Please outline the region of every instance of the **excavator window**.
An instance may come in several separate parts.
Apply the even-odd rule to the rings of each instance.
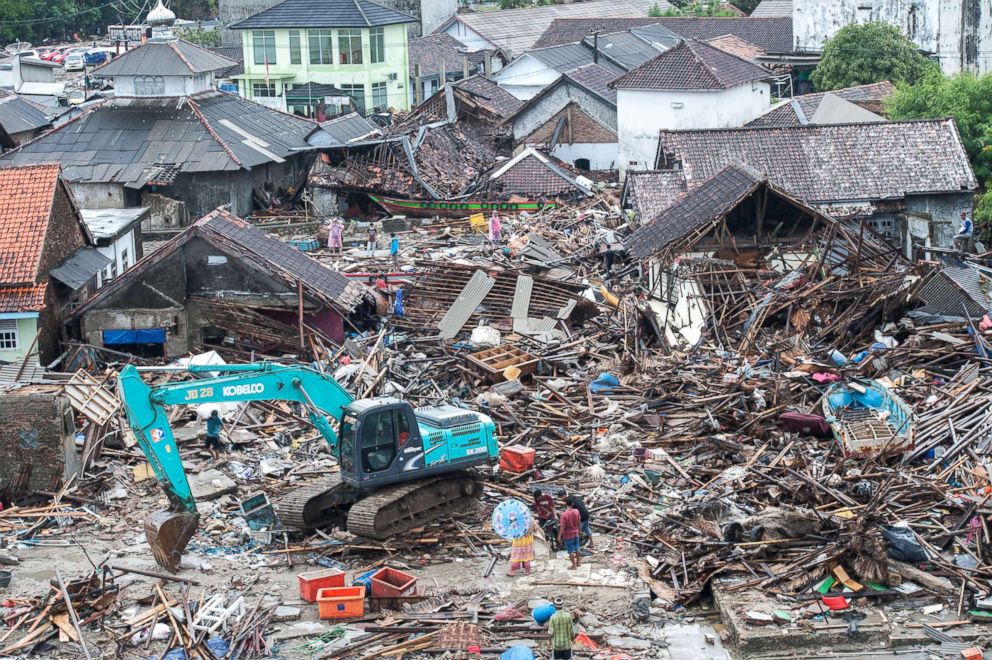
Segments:
[[[388,468],[392,463],[397,453],[396,436],[392,409],[378,412],[371,412],[362,420],[361,429],[361,449],[362,467],[366,473],[382,471]]]
[[[405,410],[400,409],[395,411],[397,421],[398,435],[398,447],[404,446],[409,438],[410,434],[410,426],[408,417]]]
[[[350,414],[345,414],[342,419],[340,429],[339,458],[342,473],[347,474],[354,474],[354,457],[355,425],[357,422],[357,416]]]

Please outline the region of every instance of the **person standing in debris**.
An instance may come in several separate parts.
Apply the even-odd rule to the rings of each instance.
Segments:
[[[564,608],[564,600],[557,597],[554,602],[557,610],[548,621],[548,628],[551,638],[552,659],[568,660],[572,659],[572,646],[575,638],[574,621],[574,615]]]
[[[534,535],[536,531],[536,522],[531,519],[531,525],[526,534],[519,538],[512,540],[511,544],[510,567],[507,575],[513,578],[518,570],[523,570],[526,574],[530,574],[532,569],[532,563],[534,559]]]
[[[571,563],[570,569],[574,570],[578,568],[580,564],[580,547],[581,521],[579,512],[572,503],[566,500],[566,509],[561,516],[559,523],[558,539],[564,546],[569,556]]]
[[[214,459],[218,458],[218,453],[221,448],[220,435],[224,425],[224,421],[220,418],[218,410],[214,408],[211,412],[206,422],[206,439],[205,444],[206,448]]]
[[[501,244],[501,223],[498,214],[494,211],[491,215],[489,223],[489,237],[494,246],[497,246]]]
[[[544,532],[547,540],[552,546],[552,550],[557,550],[557,529],[555,529],[557,514],[553,497],[549,494],[537,488],[533,489],[535,515],[539,525]]]
[[[335,217],[331,222],[329,227],[328,246],[333,254],[340,255],[343,247],[343,225],[339,218]]]
[[[399,252],[400,243],[399,239],[395,233],[391,233],[390,247],[389,249],[390,255],[394,269],[398,268]]]
[[[578,495],[573,494],[566,497],[566,502],[578,511],[580,519],[580,540],[588,540],[588,546],[590,550],[594,549],[593,539],[590,524],[590,516],[587,508],[582,500]]]
[[[958,232],[954,238],[955,248],[960,251],[967,252],[971,252],[971,242],[974,231],[973,222],[967,210],[962,210],[960,214],[961,224]]]
[[[374,224],[370,223],[367,230],[367,248],[369,256],[374,256],[374,253],[377,248],[377,239],[378,235]]]

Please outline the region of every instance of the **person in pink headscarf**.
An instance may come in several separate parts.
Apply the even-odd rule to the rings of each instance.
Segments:
[[[491,215],[489,223],[489,237],[495,246],[501,244],[501,222],[495,210]]]
[[[338,218],[334,218],[330,223],[328,239],[328,246],[333,254],[341,254],[343,243],[343,226],[341,222]]]

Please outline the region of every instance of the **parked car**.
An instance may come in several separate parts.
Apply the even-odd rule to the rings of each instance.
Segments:
[[[97,66],[103,64],[111,59],[111,54],[110,52],[98,49],[94,49],[84,52],[84,62],[85,66]]]
[[[38,50],[32,49],[22,50],[15,53],[15,56],[21,58],[30,58],[37,59],[41,56]]]
[[[66,47],[53,57],[51,61],[62,64],[67,56],[73,52],[80,49],[76,47]]]
[[[63,61],[63,64],[65,71],[74,71],[85,70],[85,49],[81,49],[70,52]]]
[[[70,49],[70,47],[55,47],[47,52],[41,54],[40,59],[47,61],[56,61],[55,58],[59,55],[64,53]]]
[[[70,90],[67,95],[67,101],[70,106],[75,106],[84,103],[86,100],[86,93],[82,90]]]

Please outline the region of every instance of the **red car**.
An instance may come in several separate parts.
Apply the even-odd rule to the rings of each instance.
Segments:
[[[41,53],[40,58],[45,61],[52,61],[54,57],[65,49],[65,47],[53,47]]]
[[[86,50],[82,48],[70,47],[66,47],[53,56],[50,61],[62,64],[69,53],[75,50]]]

